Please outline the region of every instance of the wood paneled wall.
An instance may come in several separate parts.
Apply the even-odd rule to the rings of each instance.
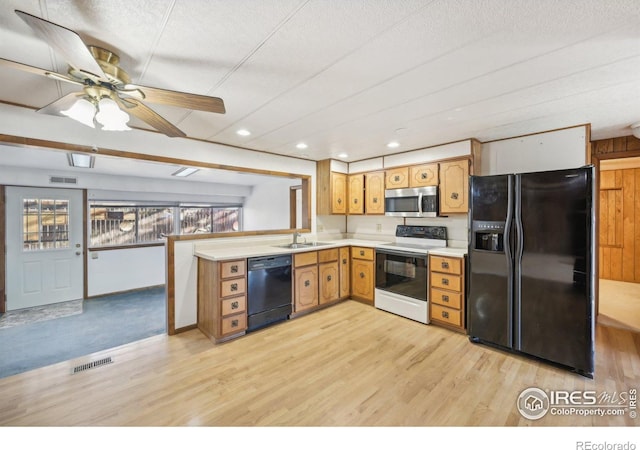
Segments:
[[[599,247],[599,272],[600,278],[622,281],[640,283],[640,167],[620,170],[609,170],[600,172]]]
[[[614,155],[620,155],[618,157],[622,157],[627,153],[635,153],[640,152],[640,139],[633,136],[625,136],[621,137],[593,141],[591,147],[593,156],[604,158]]]

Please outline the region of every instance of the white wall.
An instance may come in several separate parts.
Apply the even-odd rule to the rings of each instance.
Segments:
[[[585,165],[587,160],[587,126],[577,126],[571,128],[492,142],[482,143],[480,169],[475,172],[479,175],[492,175],[576,168]]]
[[[88,293],[89,297],[153,286],[165,284],[165,246],[160,246],[126,249],[90,251],[88,261]]]
[[[276,180],[258,185],[253,189],[251,195],[245,199],[243,211],[243,225],[245,230],[263,230],[286,229],[290,227],[290,187],[301,184],[301,180],[285,179],[283,180]]]

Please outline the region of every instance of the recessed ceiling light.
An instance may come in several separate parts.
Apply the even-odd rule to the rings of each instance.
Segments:
[[[73,167],[86,168],[94,168],[95,157],[92,155],[71,153],[68,156],[68,161],[69,165]]]
[[[172,173],[172,176],[182,177],[186,177],[200,170],[198,168],[188,167],[183,167],[176,171],[176,172]]]
[[[296,148],[300,149],[304,149],[308,148],[308,145],[303,142],[301,142],[296,145]]]
[[[401,145],[396,141],[391,141],[393,142],[389,142],[387,145],[388,148],[397,148]]]
[[[339,158],[347,158],[348,156],[348,154],[346,153],[340,153],[336,156]]]
[[[249,136],[251,134],[250,131],[249,131],[245,129],[240,129],[236,131],[237,134],[241,136]]]

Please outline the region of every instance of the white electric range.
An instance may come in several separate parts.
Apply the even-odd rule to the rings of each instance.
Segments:
[[[429,323],[428,318],[428,255],[430,250],[447,247],[447,232],[446,227],[438,226],[420,226],[398,225],[396,229],[396,238],[394,243],[384,244],[376,246],[376,282],[374,298],[374,307],[423,323]]]

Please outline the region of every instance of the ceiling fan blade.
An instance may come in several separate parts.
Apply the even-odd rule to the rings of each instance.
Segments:
[[[126,90],[138,90],[143,92],[146,101],[153,103],[161,104],[203,111],[223,114],[226,112],[223,100],[220,98],[156,88],[145,86],[132,84],[128,84],[121,87],[116,87],[117,91],[127,94]]]
[[[80,81],[64,75],[44,69],[20,63],[10,60],[0,58],[0,65],[42,76],[46,76],[56,80],[63,81],[71,83],[82,86],[85,84]]]
[[[78,34],[71,30],[43,19],[19,10],[15,10],[16,14],[24,21],[50,46],[63,57],[68,64],[77,70],[90,73],[100,78],[107,78],[102,69]]]
[[[186,134],[179,129],[154,111],[139,100],[133,98],[121,99],[114,95],[116,101],[121,107],[125,111],[145,122],[169,137],[186,137]]]
[[[36,111],[39,113],[43,113],[49,115],[66,116],[60,112],[65,111],[72,107],[80,97],[84,96],[84,92],[75,92],[66,95],[45,106]]]

